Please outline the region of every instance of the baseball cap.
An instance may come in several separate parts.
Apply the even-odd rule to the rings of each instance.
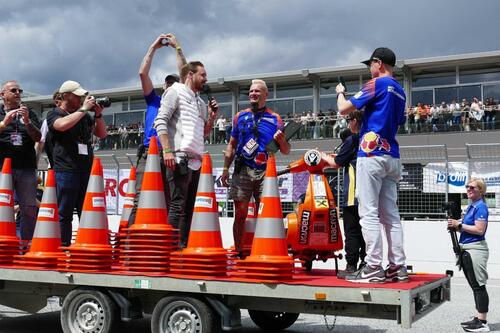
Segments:
[[[170,74],[165,77],[165,82],[170,81],[179,82],[180,80],[179,75],[178,75],[174,73],[172,74]]]
[[[63,83],[59,89],[59,93],[63,93],[68,92],[72,93],[78,96],[84,96],[88,94],[88,90],[83,89],[79,83],[75,81],[68,80]]]
[[[394,53],[391,49],[384,47],[380,47],[376,49],[375,49],[371,56],[369,60],[362,61],[362,63],[368,66],[370,65],[373,59],[377,59],[383,62],[383,63],[391,66],[394,67],[396,63],[396,57]]]

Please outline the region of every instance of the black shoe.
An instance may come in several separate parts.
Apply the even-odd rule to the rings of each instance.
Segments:
[[[475,317],[470,325],[463,327],[464,331],[469,332],[488,332],[491,330],[490,329],[487,323],[484,323],[476,317]]]
[[[342,271],[338,271],[337,276],[337,278],[341,279],[345,279],[347,275],[351,275],[355,273],[356,271],[357,270],[355,265],[351,265],[347,264],[346,269]]]
[[[474,317],[469,321],[468,321],[460,323],[461,326],[464,327],[469,326],[476,323],[477,321],[481,321],[476,317]]]
[[[384,283],[386,279],[385,275],[385,271],[380,266],[375,268],[370,267],[369,265],[365,265],[365,266],[357,271],[351,275],[346,276],[346,281],[357,283]]]

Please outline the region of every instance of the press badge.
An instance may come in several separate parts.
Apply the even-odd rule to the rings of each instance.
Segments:
[[[88,146],[85,144],[78,144],[78,153],[81,155],[88,155]]]
[[[249,139],[243,148],[244,156],[247,158],[251,158],[259,146],[257,142],[256,142],[254,138],[250,138],[252,139]]]
[[[13,146],[22,146],[23,142],[22,141],[22,135],[18,133],[13,133],[11,134],[10,135],[10,139]]]

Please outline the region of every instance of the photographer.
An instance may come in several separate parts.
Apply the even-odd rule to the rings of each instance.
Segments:
[[[19,205],[20,209],[20,235],[22,240],[31,240],[34,231],[36,218],[36,155],[34,147],[35,142],[40,140],[39,122],[36,114],[21,103],[21,95],[23,91],[16,81],[8,81],[2,85],[2,89],[0,95],[4,103],[0,108],[0,163],[3,165],[4,158],[12,158],[12,163],[13,185],[15,193],[15,198]]]
[[[459,244],[462,251],[460,261],[465,276],[473,292],[477,314],[471,321],[460,323],[464,330],[469,332],[490,331],[486,320],[487,316],[489,304],[489,297],[486,288],[486,283],[488,278],[487,265],[489,254],[488,246],[485,237],[488,224],[488,208],[483,198],[486,193],[486,185],[482,180],[473,178],[466,184],[467,196],[471,203],[467,208],[466,212],[461,221],[453,219],[448,219],[448,228],[459,231],[460,235]]]
[[[87,186],[93,161],[92,134],[102,139],[106,136],[106,125],[102,117],[103,107],[97,103],[93,96],[88,96],[88,92],[80,86],[79,82],[67,81],[60,86],[61,101],[58,106],[48,113],[47,122],[52,139],[53,167],[56,173],[56,185],[62,245],[69,246],[71,242],[73,211],[76,207],[79,218],[80,217]]]

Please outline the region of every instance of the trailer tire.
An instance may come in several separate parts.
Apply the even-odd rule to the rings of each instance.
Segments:
[[[264,311],[252,310],[248,310],[249,315],[253,322],[263,330],[271,332],[280,331],[285,329],[293,325],[298,318],[301,313],[278,312]]]
[[[93,289],[75,289],[66,295],[61,310],[60,320],[63,332],[68,333],[111,333],[120,321],[119,316],[118,307],[110,297],[101,291]]]
[[[304,267],[307,272],[310,272],[312,269],[313,264],[313,260],[306,260],[304,263]]]
[[[205,303],[197,298],[184,296],[168,296],[161,299],[157,304],[154,309],[151,320],[151,329],[152,333],[176,333],[185,332],[208,333],[218,332],[220,329],[219,318],[212,309]]]

